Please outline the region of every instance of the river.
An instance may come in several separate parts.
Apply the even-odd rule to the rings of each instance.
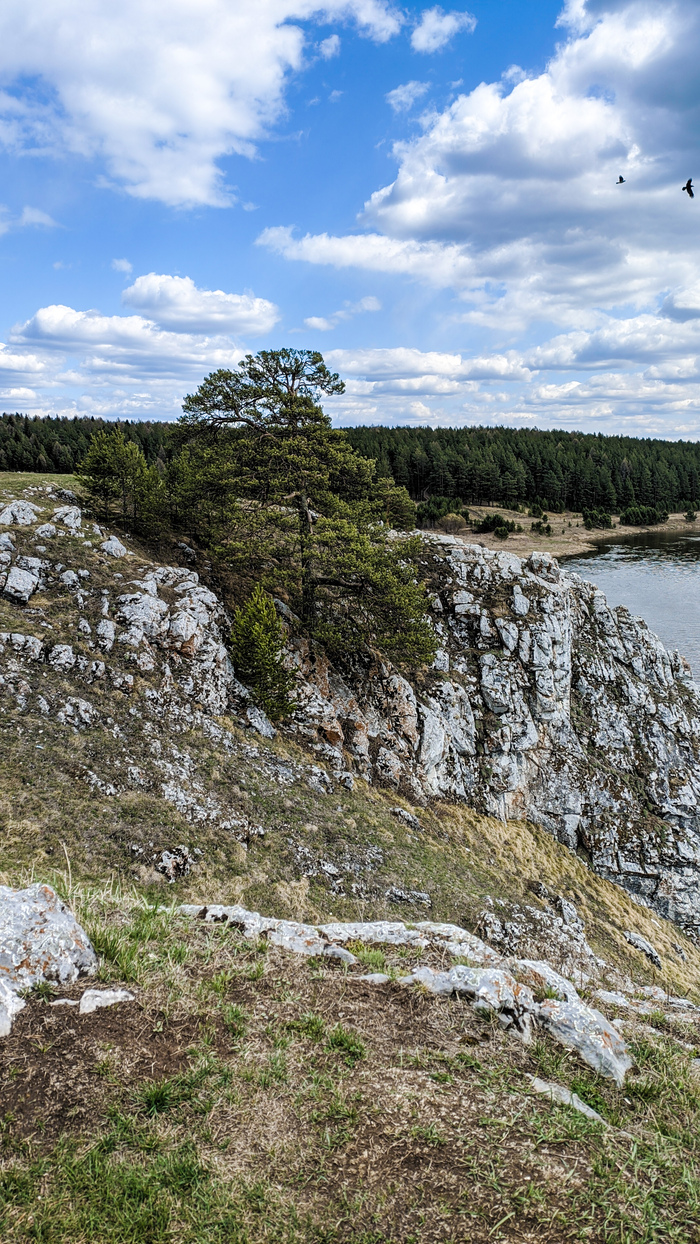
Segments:
[[[641,616],[668,649],[677,649],[689,661],[696,679],[700,682],[700,532],[690,528],[688,532],[658,532],[624,536],[608,541],[587,553],[562,560],[562,569],[575,572],[600,587],[612,606],[625,605],[633,615]]]

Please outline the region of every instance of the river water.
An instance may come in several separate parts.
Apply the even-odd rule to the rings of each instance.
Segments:
[[[624,605],[635,615],[641,616],[668,649],[678,649],[689,661],[696,679],[700,682],[700,529],[696,533],[692,528],[687,532],[658,532],[624,536],[608,541],[587,553],[562,560],[562,569],[576,572],[599,587],[613,606]]]

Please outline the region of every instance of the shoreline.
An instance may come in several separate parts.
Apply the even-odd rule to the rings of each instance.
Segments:
[[[504,550],[524,558],[534,551],[548,552],[559,561],[594,552],[601,545],[629,537],[652,533],[689,534],[695,531],[700,536],[700,516],[696,524],[687,523],[682,512],[671,514],[665,524],[635,527],[622,526],[616,521],[613,529],[587,531],[583,524],[580,512],[568,512],[548,516],[553,531],[551,536],[544,536],[530,531],[531,518],[521,513],[497,506],[471,506],[469,512],[480,519],[489,514],[500,513],[506,518],[522,525],[525,529],[522,533],[510,532],[506,541],[499,539],[492,533],[474,533],[467,527],[451,533],[468,544],[479,544],[491,550]],[[443,530],[436,525],[435,532]]]

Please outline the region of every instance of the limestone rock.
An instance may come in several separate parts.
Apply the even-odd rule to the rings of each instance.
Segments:
[[[540,825],[572,850],[582,849],[594,870],[700,939],[700,691],[681,656],[667,652],[642,621],[623,608],[611,608],[597,587],[560,568],[550,555],[534,552],[525,561],[503,550],[494,552],[452,536],[421,532],[425,550],[424,567],[445,668],[415,688],[386,662],[367,657],[334,668],[301,640],[290,640],[289,665],[297,672],[296,708],[290,724],[304,740],[344,751],[361,777],[398,789],[413,804],[433,798],[461,801],[499,819],[524,819]],[[561,928],[570,928],[560,908]]]
[[[29,570],[22,569],[18,566],[13,566],[8,573],[3,590],[5,595],[18,602],[26,604],[37,589],[39,582],[38,575]]]
[[[116,558],[121,558],[127,555],[127,549],[116,536],[112,535],[100,544],[101,550],[110,556]]]
[[[652,963],[657,969],[661,970],[662,964],[660,957],[658,953],[651,943],[640,935],[630,931],[625,931],[624,935],[628,943],[643,953]]]
[[[539,1020],[562,1045],[576,1051],[592,1068],[604,1076],[613,1079],[621,1088],[626,1073],[634,1063],[628,1051],[624,1040],[611,1023],[598,1011],[587,1006],[579,1000],[562,1002],[554,999],[545,999],[539,1006]]]
[[[6,993],[16,993],[40,981],[54,981],[64,984],[75,981],[79,976],[92,974],[97,968],[97,958],[88,937],[68,908],[49,885],[34,884],[26,889],[17,891],[0,885],[0,1027],[13,1006],[19,1010]]]
[[[98,1009],[113,1006],[122,1003],[135,1000],[135,995],[129,991],[124,989],[96,990],[92,989],[84,992],[79,1002],[79,1014],[83,1015],[93,1013]]]
[[[22,500],[16,500],[8,503],[0,512],[0,524],[6,525],[13,524],[21,526],[29,526],[36,522],[36,517],[40,509],[33,503]]]
[[[82,520],[82,516],[80,508],[74,505],[66,505],[55,510],[52,516],[54,523],[59,523],[66,527],[73,534],[77,534],[81,528]]]

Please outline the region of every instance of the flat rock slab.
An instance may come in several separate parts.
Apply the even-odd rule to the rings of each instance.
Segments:
[[[528,1076],[532,1087],[535,1092],[549,1098],[552,1102],[562,1105],[568,1105],[591,1120],[609,1126],[606,1120],[575,1093],[565,1087],[552,1082],[548,1082],[533,1076]]]

